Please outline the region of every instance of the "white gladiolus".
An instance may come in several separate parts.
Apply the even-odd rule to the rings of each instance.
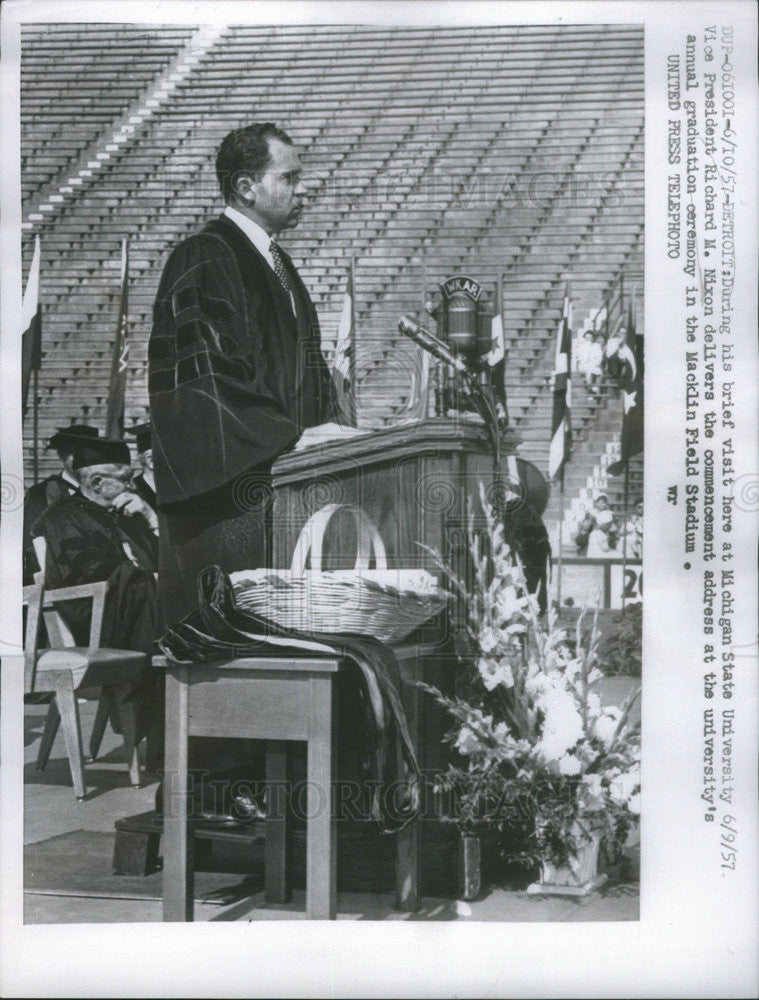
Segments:
[[[601,775],[593,773],[595,774],[586,774],[583,779],[583,782],[592,796],[597,796],[601,794],[602,790],[602,782]]]
[[[463,755],[468,755],[480,749],[481,745],[480,741],[473,731],[467,726],[463,726],[458,734],[455,744],[456,749],[460,751]]]
[[[629,802],[633,794],[633,790],[640,784],[640,776],[639,771],[635,770],[630,772],[621,773],[610,782],[609,793],[612,800],[618,804],[623,805]]]
[[[500,633],[488,625],[480,631],[478,638],[480,648],[483,653],[487,654],[497,647],[501,639]]]
[[[580,773],[581,767],[581,763],[578,758],[571,754],[564,754],[558,761],[558,767],[560,775],[575,775]]]
[[[517,589],[512,585],[503,588],[498,594],[496,606],[498,612],[502,620],[509,620],[521,610],[525,602],[517,596]]]
[[[542,738],[539,745],[541,756],[547,761],[558,759],[584,737],[582,718],[578,710],[573,696],[563,687],[553,687],[540,697],[539,704],[545,715]]]
[[[509,664],[503,657],[495,658],[482,657],[478,662],[478,671],[487,690],[491,691],[500,684],[509,687],[514,686],[513,674]]]
[[[605,710],[603,714],[596,719],[593,729],[594,735],[603,743],[604,747],[608,748],[614,735],[620,716],[619,710],[615,708],[610,708]]]

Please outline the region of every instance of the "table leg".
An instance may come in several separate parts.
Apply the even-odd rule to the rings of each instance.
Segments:
[[[268,903],[287,903],[291,898],[291,883],[288,853],[289,815],[289,787],[288,758],[289,746],[286,741],[268,741],[266,749],[266,780],[268,795],[265,829],[265,898]]]
[[[419,889],[419,867],[421,828],[419,820],[415,820],[397,834],[396,847],[395,909],[405,912],[417,912],[421,907],[421,897]],[[420,690],[416,685],[416,681],[422,678],[422,671],[420,659],[402,662],[402,670],[407,681],[403,686],[402,693],[410,737],[418,755],[420,751]]]
[[[395,908],[404,912],[417,912],[421,906],[421,899],[419,891],[419,857],[420,825],[418,820],[414,820],[397,834],[396,849],[396,889]]]
[[[193,921],[194,912],[194,866],[192,836],[188,834],[187,816],[189,795],[188,786],[188,672],[186,667],[178,667],[166,671],[165,771],[163,793],[163,856],[163,921]]]
[[[311,692],[311,708],[309,722],[307,778],[306,912],[308,919],[336,919],[336,828],[332,813],[332,780],[335,755],[335,742],[332,723],[333,711],[333,687],[331,677],[312,677],[310,682]]]

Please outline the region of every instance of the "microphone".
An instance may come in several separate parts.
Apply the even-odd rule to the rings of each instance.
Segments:
[[[468,365],[451,351],[445,343],[424,327],[417,323],[410,317],[404,315],[398,323],[398,330],[404,334],[443,363],[452,367],[461,374],[472,376]]]

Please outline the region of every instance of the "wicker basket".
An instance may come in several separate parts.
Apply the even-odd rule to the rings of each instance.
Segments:
[[[338,632],[368,635],[389,643],[398,642],[445,606],[446,597],[432,574],[422,569],[388,569],[384,545],[376,527],[358,506],[329,504],[314,513],[305,524],[295,548],[289,570],[262,569],[236,572],[231,575],[238,605],[288,628],[309,632]],[[343,508],[353,513],[357,529],[357,553],[354,569],[322,571],[322,546],[327,525],[335,513]],[[369,569],[372,552],[376,568]],[[305,568],[310,553],[311,569]]]

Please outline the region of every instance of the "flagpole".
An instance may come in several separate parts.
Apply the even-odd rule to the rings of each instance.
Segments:
[[[571,452],[571,335],[571,292],[568,280],[565,285],[561,320],[557,334],[556,354],[554,366],[552,431],[549,453],[549,474],[553,481],[559,483],[559,510],[556,537],[558,553],[555,563],[557,572],[556,591],[559,612],[561,607],[563,564],[563,529],[565,490],[565,467]]]
[[[622,580],[622,610],[624,610],[626,602],[626,579],[627,557],[627,524],[628,508],[629,486],[629,461],[625,464],[623,501],[624,505],[623,522],[623,547],[622,552],[623,560],[622,567],[623,571]]]
[[[625,464],[624,475],[623,500],[624,507],[623,518],[623,545],[622,554],[623,560],[622,567],[623,571],[622,580],[622,610],[626,605],[626,580],[627,558],[628,553],[627,548],[627,529],[629,506],[629,456]],[[637,288],[632,288],[630,316],[635,318],[635,299]],[[626,331],[626,336],[629,336],[629,331]]]
[[[357,329],[357,301],[355,273],[356,269],[356,256],[352,253],[350,259],[350,282],[352,301],[351,307],[352,313],[352,343],[350,344],[348,360],[349,364],[349,383],[353,397],[353,405],[354,427],[358,422],[358,412],[357,403],[358,389],[356,379]]]
[[[421,367],[419,389],[419,405],[418,412],[420,421],[427,420],[430,416],[430,385],[431,371],[430,356],[428,352],[421,350]],[[427,298],[426,294],[427,284],[427,269],[426,262],[422,262],[420,303],[422,317],[427,312]]]
[[[572,328],[572,321],[571,286],[568,279],[565,283],[565,322],[567,330],[568,349],[567,354],[567,378],[566,415],[567,425],[566,434],[569,435],[571,450],[571,407],[572,403],[571,392],[572,366],[572,339],[574,332]],[[565,506],[565,469],[570,456],[567,454],[561,466],[560,475],[560,514],[557,537],[559,551],[557,593],[560,614],[561,604],[563,566],[563,525]]]
[[[505,360],[505,333],[503,329],[504,304],[503,289],[503,272],[499,271],[497,282],[497,306],[501,319],[501,328],[503,335],[504,359],[504,363],[503,380],[504,378],[503,391],[504,421],[506,428],[510,426],[508,410],[508,399],[505,384],[505,371],[506,367]]]
[[[565,488],[564,479],[564,465],[561,467],[559,485],[560,489],[559,496],[559,504],[560,508],[559,512],[557,536],[558,555],[557,572],[557,594],[558,612],[561,613],[562,582],[563,564],[563,531]]]
[[[128,327],[129,244],[127,236],[122,239],[121,256],[121,286],[118,313],[117,328],[113,348],[108,402],[106,416],[106,436],[119,439],[123,438],[125,400],[128,369],[127,358],[129,348]]]
[[[34,483],[39,482],[38,438],[38,405],[39,401],[38,386],[38,369],[33,369],[33,448],[32,452],[33,478]]]

